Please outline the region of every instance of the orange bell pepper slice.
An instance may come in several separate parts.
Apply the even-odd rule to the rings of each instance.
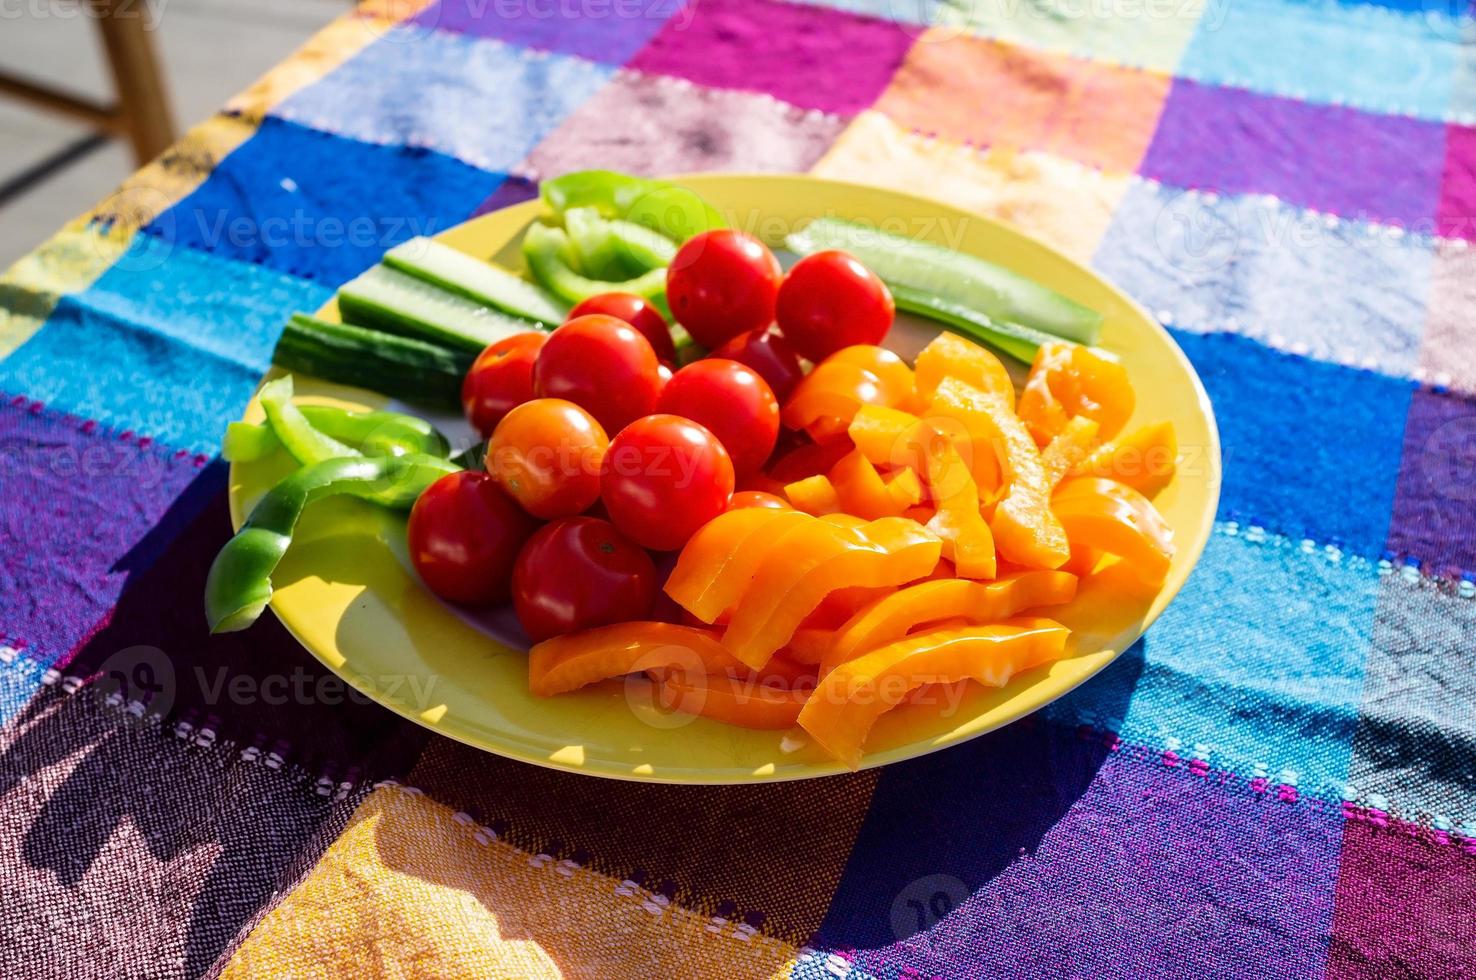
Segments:
[[[819,443],[844,433],[853,417],[863,404],[888,405],[889,399],[886,386],[878,376],[869,370],[852,363],[827,360],[816,367],[797,385],[781,412],[781,420],[788,429],[804,429]]]
[[[809,688],[793,689],[759,681],[751,677],[737,677],[726,675],[696,675],[673,671],[653,673],[652,679],[657,687],[658,702],[667,709],[702,716],[731,725],[757,730],[783,730],[794,726],[810,692]]]
[[[837,489],[828,476],[822,474],[805,478],[785,485],[784,496],[793,507],[815,516],[831,514],[841,509],[841,503]]]
[[[909,693],[922,685],[955,683],[969,678],[992,688],[1005,685],[1014,675],[1062,657],[1069,632],[1066,627],[1049,619],[1023,617],[985,626],[954,627],[910,635],[840,665],[824,677],[801,711],[797,722],[829,753],[854,771],[859,766],[866,737],[880,716],[906,699]]]
[[[1052,507],[1074,546],[1094,548],[1116,556],[1131,567],[1146,587],[1157,588],[1165,579],[1175,552],[1172,530],[1150,501],[1136,490],[1111,480],[1081,476],[1064,482],[1052,499]]]
[[[681,607],[693,612],[708,608],[702,599],[754,532],[777,522],[779,526],[791,526],[793,519],[777,516],[788,512],[771,508],[745,508],[723,513],[700,528],[683,548],[664,586],[664,591]],[[727,607],[721,607],[705,621],[710,622]]]
[[[1037,448],[1025,426],[1002,399],[950,377],[938,384],[929,413],[957,419],[972,431],[987,432],[1005,471],[1006,490],[988,523],[1000,556],[1020,565],[1037,568],[1057,568],[1069,558],[1070,548],[1066,533],[1050,508],[1051,488]]]
[[[840,527],[817,520],[815,530],[803,528],[772,544],[771,553],[760,565],[723,635],[723,644],[739,660],[754,670],[761,670],[775,651],[787,644],[796,630],[829,594],[843,588],[897,586],[929,575],[939,560],[942,544],[936,536],[906,518],[885,518],[858,528]]]
[[[852,419],[848,434],[858,450],[873,464],[921,470],[925,467],[916,449],[918,442],[917,427],[924,422],[953,441],[960,454],[964,457],[982,495],[992,495],[1001,485],[1001,474],[995,451],[987,435],[969,431],[962,422],[954,418],[932,415],[925,420],[911,413],[882,406],[863,406]]]
[[[892,500],[897,514],[902,514],[908,509],[920,503],[925,498],[921,481],[915,471],[910,469],[902,469],[884,479],[884,486],[888,495]]]
[[[1012,412],[1015,405],[1015,389],[1008,372],[999,358],[985,348],[953,333],[941,332],[918,354],[915,364],[915,385],[919,398],[925,402],[932,398],[936,390],[945,378],[954,378],[972,387],[998,396]]]
[[[1171,422],[1164,421],[1139,428],[1099,447],[1071,469],[1070,475],[1108,478],[1133,488],[1147,496],[1155,494],[1172,480],[1176,469],[1177,444],[1175,431]]]
[[[1079,416],[1070,420],[1041,453],[1041,460],[1048,485],[1053,488],[1061,481],[1072,468],[1086,459],[1097,443],[1097,438],[1100,427],[1098,423],[1084,416]]]
[[[993,535],[981,512],[978,488],[952,441],[924,423],[915,430],[919,441],[914,448],[924,459],[924,476],[934,515],[925,526],[942,540],[944,556],[953,562],[957,574],[965,579],[992,578],[996,575],[996,556]]]
[[[1135,395],[1126,370],[1121,364],[1103,357],[1084,346],[1063,341],[1045,344],[1040,347],[1020,397],[1017,412],[1039,446],[1045,447],[1054,436],[1060,433],[1071,418],[1084,415],[1100,424],[1099,438],[1109,439],[1118,434],[1131,416],[1135,405]]]
[[[839,509],[869,520],[890,516],[898,516],[913,502],[901,503],[901,495],[894,496],[874,465],[858,450],[853,450],[834,465],[829,474],[829,480],[838,499]]]
[[[854,448],[849,438],[842,435],[822,443],[808,441],[782,454],[768,469],[768,476],[780,486],[811,476],[825,474],[833,464]]]
[[[784,650],[793,660],[801,664],[812,666],[820,665],[828,654],[836,639],[836,630],[828,627],[802,627],[795,630]]]
[[[957,618],[968,624],[986,623],[1008,618],[1030,608],[1067,603],[1075,597],[1077,578],[1063,571],[1024,571],[988,582],[955,579],[920,582],[880,597],[861,610],[835,632],[826,654],[822,657],[820,673],[823,677],[838,665],[878,647],[892,643],[923,626]]]
[[[848,363],[869,371],[881,382],[887,405],[910,410],[917,402],[914,373],[902,358],[888,348],[872,345],[855,345],[843,349],[827,357],[823,363]]]
[[[815,518],[798,510],[771,510],[777,517],[753,527],[757,533],[750,533],[734,546],[726,538],[709,546],[702,534],[712,522],[728,519],[728,514],[721,515],[698,532],[681,551],[675,568],[665,587],[666,593],[683,608],[704,623],[716,622],[743,598],[759,566],[777,544],[797,529],[816,523]]]
[[[533,694],[546,697],[571,691],[598,681],[653,669],[677,669],[697,673],[718,673],[741,666],[722,645],[713,631],[659,622],[637,621],[612,625],[555,637],[534,645],[529,654],[529,689]]]

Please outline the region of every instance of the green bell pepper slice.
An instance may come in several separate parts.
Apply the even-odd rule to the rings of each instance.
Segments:
[[[673,183],[628,175],[606,170],[585,170],[571,173],[540,183],[540,197],[560,217],[573,208],[594,207],[603,217],[628,221],[645,227],[679,243],[701,232],[727,226],[719,212],[694,192]]]
[[[424,455],[444,457],[450,453],[449,443],[435,427],[425,420],[406,414],[380,411],[354,412],[334,406],[302,405],[296,407],[314,429],[366,455]],[[223,457],[230,462],[250,462],[265,458],[283,445],[271,423],[232,422],[228,427],[223,444]]]

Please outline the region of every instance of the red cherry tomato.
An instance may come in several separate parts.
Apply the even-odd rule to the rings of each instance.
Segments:
[[[735,335],[767,326],[773,321],[776,298],[783,272],[776,258],[762,242],[752,236],[730,229],[720,229],[696,235],[684,244],[673,259],[667,274],[667,299],[674,317],[706,348],[716,348]]]
[[[700,424],[673,415],[657,414],[636,420],[615,436],[607,453],[601,481],[602,499],[614,525],[637,543],[657,551],[680,548],[695,531],[726,509],[735,481],[731,460],[719,440]]]
[[[490,604],[507,601],[513,568],[520,549],[535,529],[537,524],[504,493],[487,473],[463,470],[440,478],[423,492],[412,509],[408,523],[408,541],[412,563],[429,589],[446,600],[471,604]]]
[[[573,308],[566,320],[571,320],[587,314],[601,314],[611,316],[628,323],[644,336],[651,345],[658,359],[664,362],[675,361],[676,353],[669,326],[662,314],[643,297],[631,293],[611,292],[599,294],[583,301]]]
[[[679,370],[663,390],[657,404],[657,411],[686,418],[701,424],[717,437],[730,456],[735,473],[740,476],[756,470],[768,459],[774,448],[780,428],[779,404],[767,383],[753,370],[735,361],[710,358],[695,362]]]
[[[540,397],[563,398],[587,410],[607,432],[616,432],[635,419],[652,412],[660,390],[659,363],[649,342],[629,324],[608,315],[593,314],[574,319],[555,329],[539,353],[533,372],[534,392]]]
[[[804,376],[804,369],[799,356],[778,333],[767,326],[734,337],[713,353],[713,357],[733,360],[746,365],[764,378],[777,398],[783,402]]]
[[[485,439],[505,414],[518,405],[534,397],[532,376],[535,361],[548,336],[542,333],[528,332],[514,335],[488,346],[476,359],[464,379],[461,395],[462,405],[468,420]]]
[[[776,310],[777,319],[786,339],[800,354],[816,362],[845,347],[860,344],[876,345],[881,343],[893,323],[895,312],[893,299],[885,284],[858,260],[845,252],[831,250],[806,256],[790,269],[779,291]]]
[[[727,509],[731,511],[748,508],[787,509],[792,509],[789,503],[782,498],[774,494],[756,490],[746,490],[734,493],[731,498]]]
[[[568,400],[546,398],[528,401],[509,412],[493,431],[486,457],[486,470],[529,514],[546,519],[571,516],[587,509],[599,496],[601,463],[610,443],[602,427],[588,412]]]
[[[657,594],[657,572],[650,556],[606,521],[590,517],[573,517],[554,521],[533,534],[519,554],[513,576],[513,606],[520,622],[534,643],[569,632],[649,617]]]

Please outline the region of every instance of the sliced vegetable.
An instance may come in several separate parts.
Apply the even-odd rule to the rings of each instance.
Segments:
[[[1172,480],[1176,468],[1177,446],[1175,431],[1171,422],[1165,421],[1137,429],[1099,447],[1070,471],[1071,476],[1089,476],[1109,478],[1131,487],[1148,496],[1152,496]]]
[[[564,213],[564,222],[580,271],[592,277],[602,279],[622,279],[669,266],[677,251],[677,245],[670,238],[638,224],[617,219],[604,219],[595,208],[572,208]]]
[[[1083,343],[1096,343],[1103,316],[1042,285],[988,261],[935,244],[840,219],[819,218],[786,239],[788,248],[803,255],[836,248],[851,253],[896,291],[898,287],[915,289],[975,310],[993,319],[1010,321]]]
[[[910,585],[875,599],[834,632],[832,643],[820,663],[822,677],[844,662],[875,648],[897,641],[925,626],[954,618],[973,623],[987,623],[1011,617],[1027,609],[1070,602],[1076,593],[1077,577],[1062,571],[1028,571],[1009,574],[993,581],[980,582],[957,579],[939,579]]]
[[[318,405],[297,405],[297,409],[314,429],[367,455],[399,455],[418,454],[444,457],[449,454],[449,446],[444,436],[428,422],[417,417],[393,412],[354,412],[334,406]],[[223,457],[229,462],[248,462],[264,458],[283,446],[270,423],[233,422],[228,425],[223,447]]]
[[[830,515],[842,509],[837,489],[828,476],[822,473],[784,485],[784,495],[794,508],[814,516]]]
[[[1013,410],[1015,405],[1015,392],[1012,379],[1002,363],[991,352],[968,340],[951,334],[943,333],[936,336],[916,357],[915,383],[918,396],[924,401],[930,400],[939,384],[946,378],[952,377],[982,391],[998,396]]]
[[[868,520],[900,516],[905,509],[918,500],[905,501],[905,493],[894,495],[875,467],[860,450],[853,450],[836,463],[829,472],[828,478],[833,487],[840,509]]]
[[[937,387],[930,413],[958,419],[971,432],[984,432],[999,453],[1007,488],[989,523],[1000,556],[1023,566],[1040,568],[1058,568],[1070,555],[1066,533],[1050,509],[1050,488],[1036,446],[1020,420],[999,396],[987,393],[949,377]]]
[[[848,429],[849,437],[867,458],[878,466],[905,467],[903,473],[925,470],[925,459],[918,453],[919,445],[916,433],[923,420],[910,413],[881,406],[860,407]],[[1001,485],[1001,473],[991,438],[991,430],[980,428],[970,432],[960,420],[935,414],[926,419],[929,427],[950,439],[966,464],[982,498],[992,498]],[[920,496],[905,506],[919,503]]]
[[[725,513],[707,524],[694,535],[683,549],[664,589],[673,600],[704,623],[715,622],[742,598],[760,564],[776,542],[796,528],[814,522],[810,516],[794,510],[755,509]]]
[[[840,349],[824,360],[831,362],[852,364],[867,370],[877,377],[889,405],[910,411],[918,407],[914,372],[898,354],[886,348],[867,344],[857,344]]]
[[[476,354],[463,344],[450,345],[386,333],[349,324],[335,323],[295,313],[285,328],[272,358],[282,368],[336,383],[373,390],[400,399],[438,408],[457,406],[464,378]]]
[[[650,299],[663,292],[666,284],[665,269],[656,269],[624,281],[606,281],[590,278],[577,271],[574,265],[575,257],[567,233],[561,229],[534,223],[526,232],[522,246],[524,257],[534,278],[553,293],[570,304],[576,304],[597,295],[608,292],[628,292]]]
[[[301,468],[277,483],[256,505],[238,533],[226,543],[213,562],[205,586],[205,613],[212,632],[229,632],[246,628],[258,618],[272,597],[271,574],[289,546],[298,519],[306,505],[328,496],[346,494],[367,498],[398,509],[408,509],[428,485],[458,468],[446,460],[425,456],[338,458]]]
[[[914,430],[914,451],[923,457],[923,475],[934,514],[925,527],[941,539],[944,557],[952,561],[959,576],[972,579],[993,578],[996,573],[996,557],[993,536],[980,510],[979,491],[965,462],[950,439],[924,423]]]
[[[1079,345],[1057,342],[1041,347],[1021,394],[1017,411],[1038,445],[1043,447],[1062,431],[1070,419],[1083,416],[1099,423],[1098,437],[1104,439],[1115,437],[1131,416],[1135,405],[1135,394],[1125,369],[1118,363]]]
[[[931,319],[975,342],[988,344],[1024,364],[1032,363],[1040,346],[1058,339],[1054,334],[1005,320],[992,318],[966,306],[914,288],[891,283],[891,289],[897,309]]]
[[[660,622],[633,621],[555,637],[534,645],[529,653],[529,688],[534,695],[546,697],[571,691],[602,680],[648,670],[673,669],[696,675],[721,672],[741,666],[726,650],[712,631]]]
[[[286,375],[265,384],[259,392],[259,402],[274,433],[285,448],[300,464],[309,465],[330,459],[363,455],[361,453],[313,427],[304,414],[292,402],[294,388],[292,376]]]
[[[1069,480],[1062,484],[1052,499],[1051,506],[1074,546],[1093,548],[1118,557],[1130,566],[1145,586],[1155,588],[1161,585],[1168,572],[1175,550],[1172,530],[1149,500],[1136,490],[1114,481],[1100,478],[1082,477]]]
[[[550,329],[563,321],[569,307],[547,291],[515,274],[429,238],[416,237],[392,248],[383,257],[384,264],[439,288],[523,319],[539,323]]]
[[[787,428],[805,430],[818,442],[825,442],[846,431],[851,420],[864,405],[883,405],[894,408],[887,387],[875,373],[853,363],[826,360],[800,382],[783,408],[782,421]]]
[[[417,337],[462,350],[474,356],[490,344],[519,332],[540,329],[536,322],[509,316],[477,302],[425,282],[406,273],[382,265],[373,267],[339,288],[338,308],[345,320],[393,333]]]
[[[656,671],[649,672],[657,687],[659,703],[668,709],[706,717],[732,725],[757,730],[782,730],[794,726],[809,694],[809,689],[794,689],[761,682],[754,678],[715,674],[700,675],[682,671]]]
[[[940,557],[941,543],[936,536],[906,518],[885,518],[857,528],[843,527],[823,521],[799,529],[774,542],[770,554],[760,564],[723,635],[723,642],[733,655],[752,669],[761,669],[828,594],[842,588],[895,586],[929,575]]]
[[[591,206],[606,218],[622,218],[660,233],[675,242],[682,242],[703,231],[726,226],[721,214],[694,192],[670,182],[637,177],[606,170],[586,170],[568,174],[540,183],[540,197],[559,215],[573,208]]]
[[[853,770],[860,765],[862,744],[880,716],[903,701],[911,691],[928,684],[946,684],[971,679],[989,687],[1002,687],[1016,674],[1062,657],[1069,630],[1049,618],[1019,618],[992,625],[942,629],[911,635],[842,664],[825,676],[800,713],[799,724],[828,752]]]
[[[1071,469],[1086,459],[1096,445],[1100,428],[1097,422],[1084,416],[1077,416],[1069,421],[1041,452],[1041,461],[1047,483],[1053,490]]]

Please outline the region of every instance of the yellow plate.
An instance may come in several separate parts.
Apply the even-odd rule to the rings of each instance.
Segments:
[[[315,657],[375,701],[448,737],[518,760],[601,776],[679,783],[733,783],[813,777],[845,771],[799,733],[758,732],[664,713],[652,705],[644,681],[614,682],[555,699],[535,699],[526,690],[525,654],[491,638],[486,625],[443,604],[421,587],[403,562],[403,520],[357,501],[330,498],[305,513],[296,541],[275,575],[274,613]],[[1120,355],[1135,385],[1139,399],[1132,425],[1171,419],[1180,443],[1179,476],[1155,501],[1176,532],[1178,551],[1163,590],[1135,608],[1111,596],[1108,582],[1088,580],[1072,605],[1049,612],[1075,629],[1070,657],[1020,677],[1003,690],[972,687],[956,706],[906,706],[886,715],[867,741],[866,767],[904,760],[963,741],[1018,719],[1082,684],[1135,641],[1180,589],[1206,543],[1216,510],[1220,472],[1218,437],[1209,401],[1191,365],[1163,328],[1118,289],[1045,245],[999,223],[910,195],[800,176],[704,175],[678,179],[728,213],[732,223],[778,246],[787,232],[820,215],[835,215],[935,241],[998,262],[1105,314],[1101,345]],[[476,218],[439,236],[441,242],[515,268],[521,234],[540,209],[535,201]],[[291,469],[281,458],[231,468],[230,504],[235,526],[276,478]],[[381,396],[298,377],[298,395],[355,408],[381,407]],[[899,323],[894,344],[907,354],[937,330]],[[254,400],[245,418],[258,422],[263,414]]]

